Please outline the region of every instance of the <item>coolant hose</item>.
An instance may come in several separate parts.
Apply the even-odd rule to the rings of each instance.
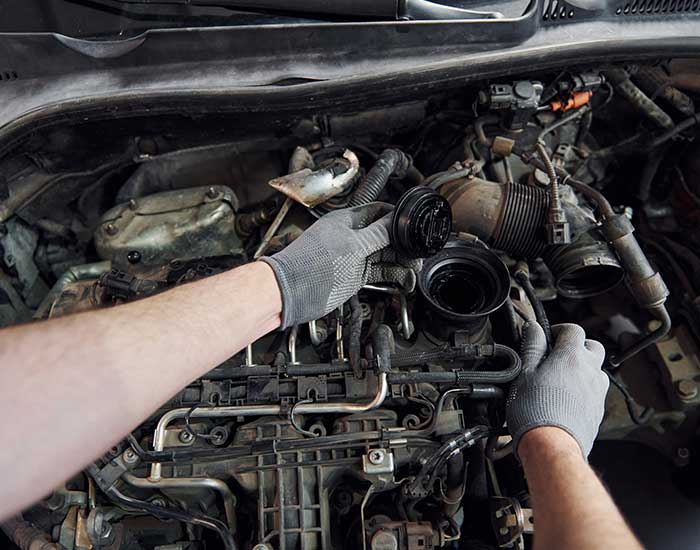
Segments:
[[[464,370],[441,372],[393,372],[388,375],[388,381],[393,384],[430,383],[461,385],[476,383],[495,384],[512,382],[520,373],[522,366],[520,358],[514,350],[504,345],[495,344],[493,345],[470,345],[455,347],[442,347],[428,351],[416,352],[408,351],[398,352],[392,355],[391,360],[394,367],[419,365],[431,362],[458,360],[471,360],[489,357],[504,359],[508,362],[507,367],[499,371],[468,371]]]
[[[386,149],[380,155],[370,170],[354,192],[348,203],[348,207],[360,206],[375,201],[377,199],[392,175],[403,177],[407,172],[412,163],[410,158],[400,150],[394,149]]]

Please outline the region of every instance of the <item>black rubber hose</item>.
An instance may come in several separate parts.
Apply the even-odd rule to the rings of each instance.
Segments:
[[[509,336],[514,348],[519,348],[521,339],[517,321],[518,317],[514,307],[514,304],[509,296],[504,303],[503,307],[507,325],[508,326]]]
[[[245,379],[251,376],[269,376],[273,374],[273,368],[269,365],[256,365],[252,366],[238,365],[227,366],[218,366],[201,377],[204,379],[209,380]]]
[[[629,75],[624,69],[618,68],[610,68],[603,73],[607,80],[611,82],[618,94],[626,99],[636,108],[650,119],[654,123],[658,126],[665,129],[670,129],[674,127],[674,123],[670,116],[664,111],[637,86],[631,80]]]
[[[560,185],[567,184],[583,195],[597,206],[603,219],[607,219],[615,216],[614,210],[607,199],[598,191],[592,187],[584,183],[574,179],[571,176],[566,170],[560,167],[555,167],[556,171],[560,178]],[[546,172],[546,168],[544,164],[539,158],[532,156],[524,156],[520,156],[524,162],[531,164],[542,171]]]
[[[656,137],[648,146],[647,149],[650,150],[659,147],[679,134],[697,124],[700,123],[700,113],[696,113],[692,116],[682,121],[677,125]]]
[[[86,470],[105,494],[115,503],[151,514],[162,519],[171,519],[213,530],[219,534],[226,550],[236,550],[236,545],[232,534],[228,527],[221,521],[217,519],[198,515],[172,508],[167,508],[122,494],[114,485],[108,485],[101,476],[98,468],[93,464]]]
[[[391,360],[393,367],[398,367],[417,366],[432,362],[462,360],[475,360],[479,358],[479,350],[477,345],[470,346],[456,347],[445,345],[433,349],[418,351],[406,350],[400,351],[392,355]]]
[[[388,383],[399,384],[432,383],[456,385],[477,384],[499,384],[508,383],[515,379],[520,374],[522,366],[520,358],[514,350],[504,345],[494,344],[490,357],[507,360],[507,367],[499,371],[469,371],[465,370],[442,372],[393,372],[388,375]],[[465,347],[447,348],[443,347],[430,352],[404,352],[392,355],[392,364],[396,366],[417,365],[427,362],[461,359],[473,359],[487,357],[489,353],[484,353],[484,349],[492,346],[463,346]]]
[[[377,368],[378,372],[382,372],[389,373],[393,365],[393,352],[395,347],[393,334],[390,328],[386,325],[380,324],[374,332],[372,336],[373,349],[377,363]]]
[[[485,133],[485,126],[496,124],[500,121],[500,116],[493,114],[489,114],[477,118],[474,123],[474,129],[478,142],[485,147],[491,147],[493,140],[487,137]]]
[[[639,185],[637,193],[637,197],[640,201],[645,202],[649,200],[653,183],[656,178],[656,175],[662,162],[663,161],[666,149],[664,148],[663,150],[653,151],[648,155],[641,173]]]
[[[362,374],[361,355],[362,310],[358,296],[354,295],[349,301],[351,313],[349,328],[349,342],[348,349],[350,365],[352,370],[357,378],[361,378]]]
[[[354,192],[348,203],[348,207],[360,206],[375,201],[379,196],[392,175],[403,177],[406,173],[411,165],[411,159],[401,151],[396,149],[386,149],[380,155],[375,163]]]
[[[313,376],[324,375],[348,372],[352,370],[351,365],[341,364],[329,364],[318,364],[290,365],[285,368],[285,373],[289,376]]]
[[[534,288],[527,274],[523,271],[517,271],[515,274],[516,281],[520,284],[528,298],[534,310],[536,319],[544,331],[548,346],[551,347],[552,341],[551,327],[545,310],[541,301],[537,296]]]

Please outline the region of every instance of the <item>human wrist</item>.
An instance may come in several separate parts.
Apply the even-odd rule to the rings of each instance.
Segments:
[[[582,450],[576,439],[564,429],[553,426],[541,426],[529,430],[521,436],[516,452],[525,465],[530,462],[536,461],[540,462],[544,459],[569,458],[577,460],[584,460]]]
[[[266,312],[274,316],[280,315],[282,311],[282,295],[279,283],[273,269],[267,262],[257,261],[249,264],[252,271],[253,276],[259,280],[261,287],[261,295],[266,297],[265,304]]]

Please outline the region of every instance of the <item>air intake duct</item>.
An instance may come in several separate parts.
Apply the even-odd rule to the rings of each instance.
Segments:
[[[590,211],[578,205],[573,196],[562,204],[571,225],[572,242],[567,245],[546,246],[545,227],[550,194],[544,189],[532,186],[509,183],[505,185],[477,178],[457,180],[445,185],[439,190],[452,206],[453,214],[453,230],[473,234],[495,249],[502,250],[517,259],[543,258],[554,275],[558,292],[563,296],[571,298],[585,298],[605,292],[617,285],[623,278],[624,272],[617,257],[600,232]]]
[[[418,286],[426,317],[426,330],[437,337],[446,341],[456,330],[464,331],[478,338],[486,327],[489,315],[501,307],[507,298],[510,288],[510,276],[507,268],[496,254],[483,246],[465,243],[461,241],[450,241],[441,252],[426,260],[418,278]]]

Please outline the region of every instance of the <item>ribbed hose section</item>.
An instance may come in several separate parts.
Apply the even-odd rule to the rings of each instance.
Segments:
[[[545,242],[542,232],[547,220],[546,216],[549,205],[549,197],[546,190],[530,186],[515,184],[506,184],[506,196],[498,231],[492,245],[495,249],[506,250],[511,255],[521,258],[532,258],[540,256],[545,246]]]
[[[351,207],[367,204],[376,200],[386,185],[389,178],[394,174],[403,178],[411,164],[411,159],[401,151],[396,149],[385,149],[377,159],[375,163],[355,191],[349,201],[348,206]]]

